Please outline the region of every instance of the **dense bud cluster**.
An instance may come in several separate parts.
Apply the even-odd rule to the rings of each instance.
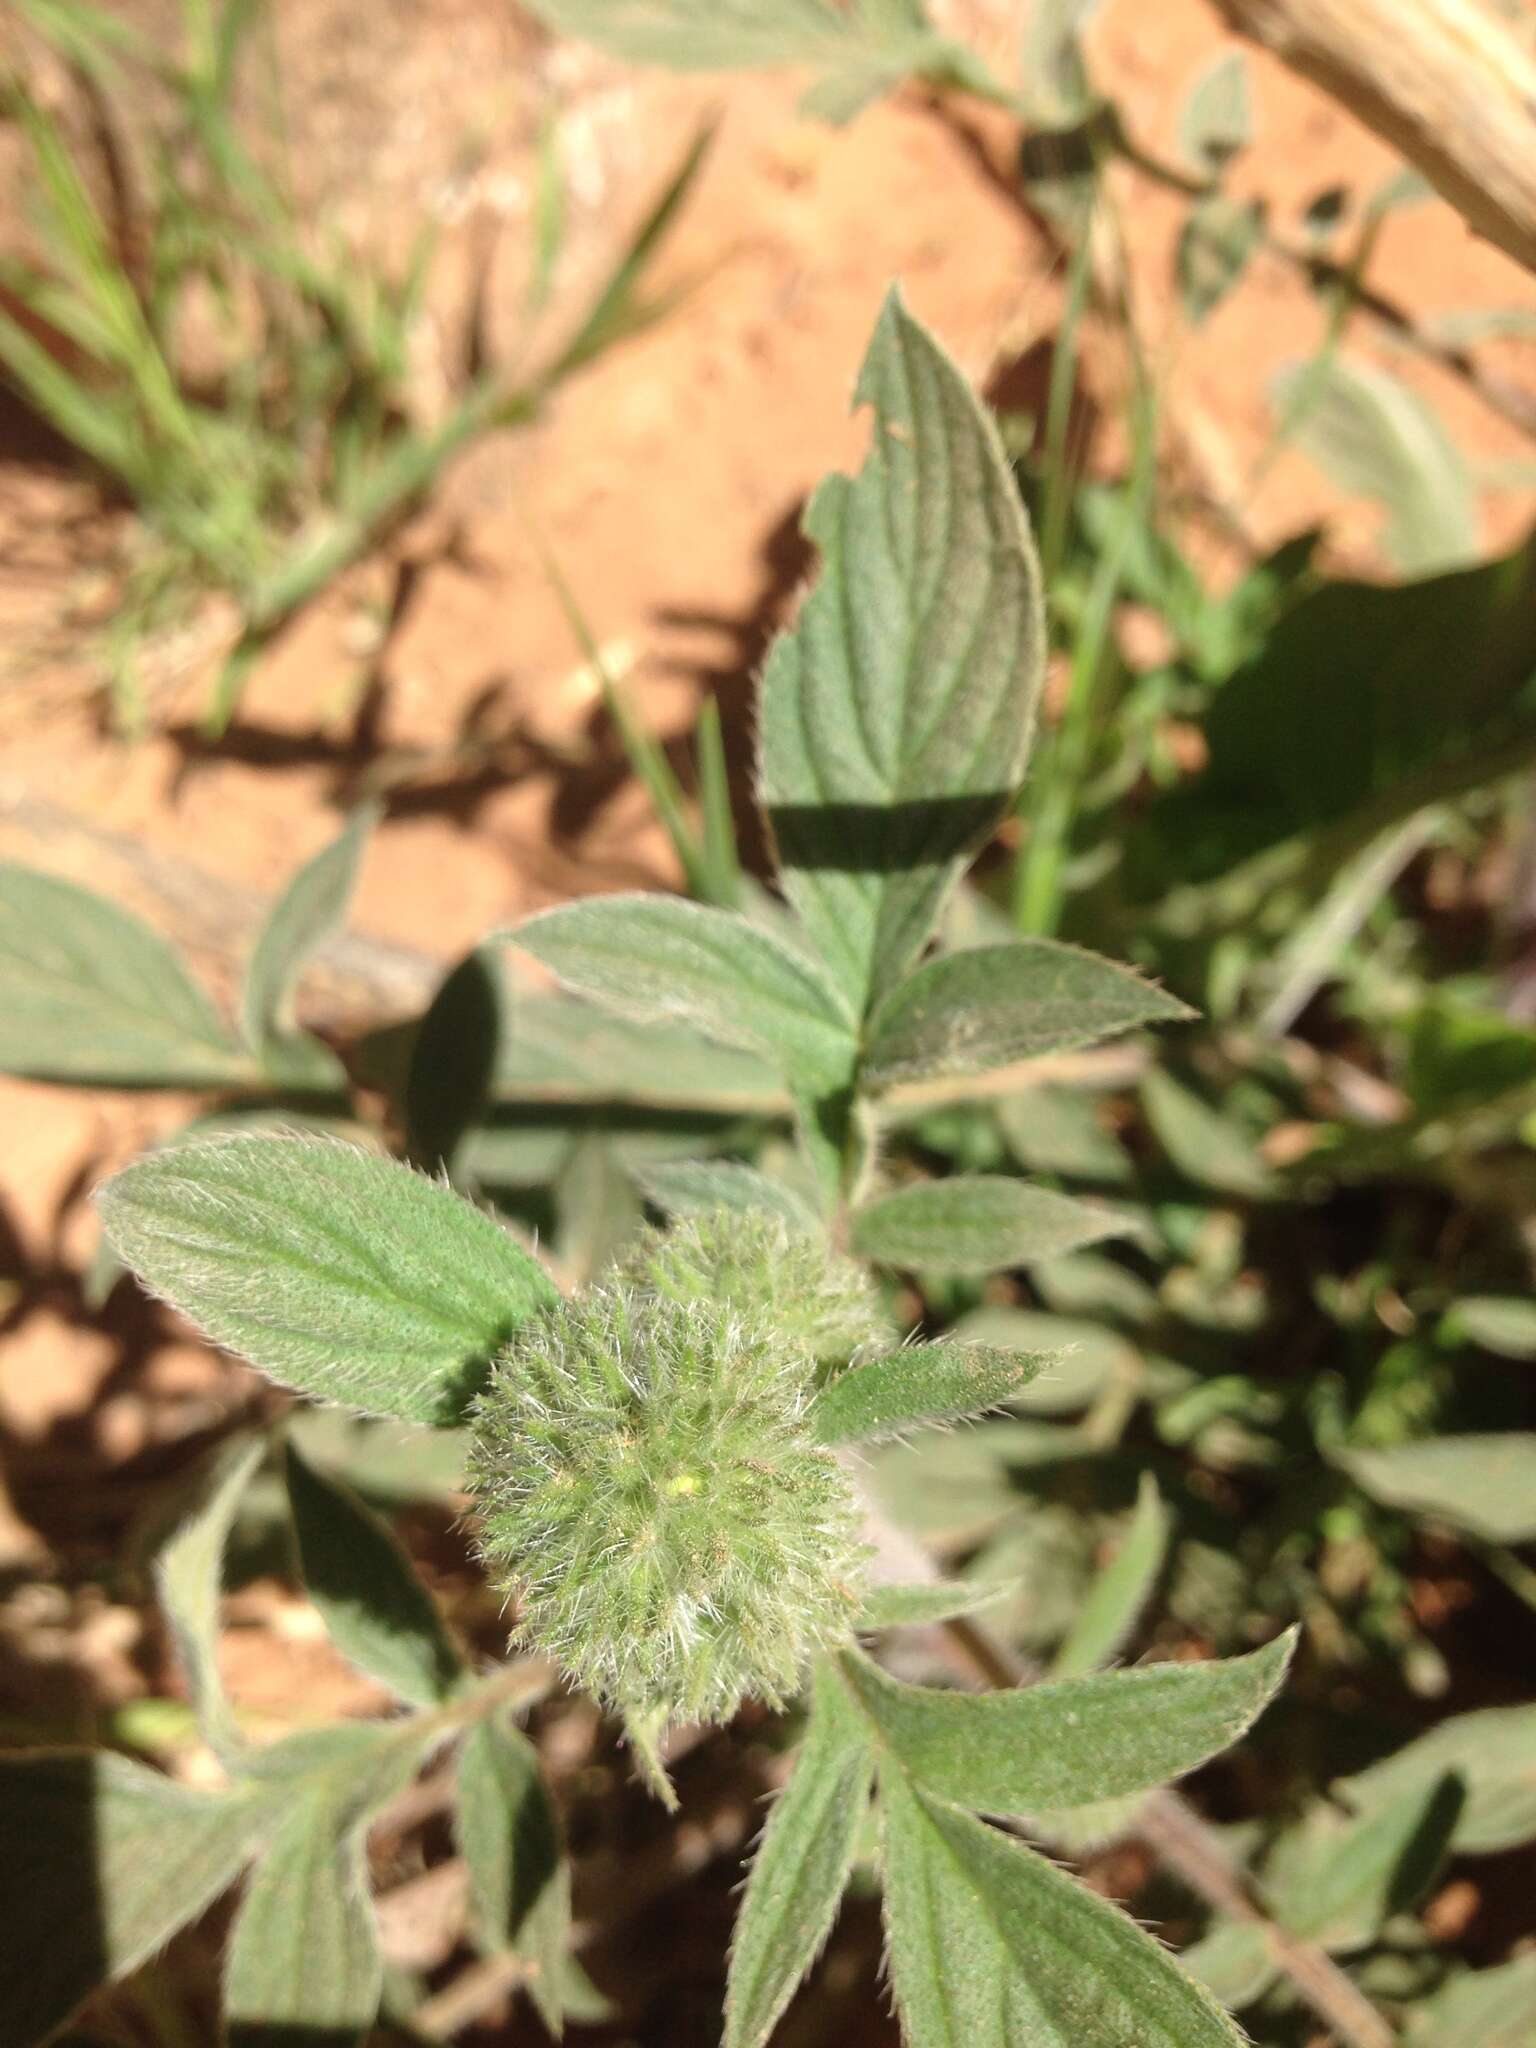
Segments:
[[[518,1600],[518,1639],[555,1657],[580,1685],[623,1713],[634,1729],[656,1729],[664,1718],[722,1721],[749,1695],[779,1705],[796,1691],[811,1651],[850,1632],[862,1569],[856,1503],[836,1459],[814,1441],[804,1418],[813,1372],[805,1353],[786,1343],[765,1316],[719,1296],[673,1299],[621,1279],[589,1290],[523,1327],[502,1357],[475,1415],[471,1479],[481,1514],[481,1551],[493,1577]]]
[[[891,1325],[873,1281],[859,1265],[818,1238],[796,1231],[784,1220],[767,1213],[724,1210],[680,1220],[669,1229],[642,1231],[616,1267],[614,1277],[676,1302],[726,1301],[747,1317],[762,1316],[784,1345],[821,1365],[844,1364],[861,1346],[893,1342]]]

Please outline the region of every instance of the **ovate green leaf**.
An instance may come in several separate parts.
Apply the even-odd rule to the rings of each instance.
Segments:
[[[883,1743],[913,1778],[937,1795],[989,1812],[1024,1815],[1066,1809],[1153,1788],[1204,1763],[1240,1737],[1269,1703],[1282,1681],[1296,1639],[1292,1633],[1247,1656],[1196,1664],[1167,1663],[976,1694],[903,1684],[857,1653],[845,1655],[840,1668]]]
[[[1471,1343],[1500,1356],[1524,1360],[1536,1360],[1536,1301],[1521,1297],[1468,1296],[1457,1300],[1442,1320],[1441,1335],[1449,1341]]]
[[[187,1788],[112,1753],[44,1754],[0,1761],[0,1802],[6,1817],[6,1844],[0,1867],[0,2048],[32,2048],[70,2015],[92,1990],[135,1969],[232,1883],[270,1823],[270,1806],[255,1793],[216,1793]]]
[[[228,1755],[239,1746],[240,1739],[217,1666],[224,1554],[241,1498],[263,1454],[264,1443],[243,1438],[226,1447],[216,1458],[194,1509],[182,1518],[157,1553],[154,1572],[156,1589],[167,1618],[202,1736],[217,1753]]]
[[[369,1813],[326,1788],[299,1794],[247,1886],[232,1928],[226,1965],[225,2002],[229,2048],[348,2048],[360,2040],[376,2016],[384,1969],[369,1892],[364,1833]]]
[[[217,1087],[252,1078],[251,1062],[231,1041],[211,1003],[187,974],[176,954],[151,927],[83,888],[19,866],[0,863],[0,1070],[44,1080],[132,1087]]]
[[[1063,1680],[1107,1664],[1123,1646],[1135,1626],[1163,1567],[1170,1535],[1170,1521],[1152,1476],[1144,1474],[1130,1525],[1114,1553],[1095,1578],[1068,1635],[1052,1662],[1052,1677]]]
[[[994,427],[949,356],[892,294],[881,315],[855,395],[875,408],[874,446],[858,477],[832,476],[817,490],[805,526],[822,551],[822,571],[792,630],[779,639],[769,656],[761,691],[761,790],[777,845],[784,887],[849,1004],[860,1014],[895,985],[923,946],[957,877],[1008,807],[1023,773],[1044,657],[1039,573],[1021,502]]]
[[[145,1158],[107,1182],[97,1197],[112,1244],[151,1291],[170,1301],[212,1338],[284,1384],[358,1409],[427,1424],[453,1423],[484,1382],[494,1356],[518,1324],[556,1298],[548,1277],[494,1220],[452,1193],[399,1165],[342,1144],[295,1137],[240,1137],[174,1148]]]
[[[855,1214],[852,1227],[853,1248],[863,1256],[884,1264],[935,1273],[981,1273],[1045,1260],[1127,1230],[1127,1221],[1110,1208],[1073,1199],[1005,1177],[974,1175],[916,1184],[870,1202]]]
[[[1180,112],[1178,131],[1180,147],[1186,159],[1208,176],[1216,176],[1252,139],[1253,122],[1247,63],[1241,51],[1230,51],[1219,56],[1197,77]]]
[[[1350,1953],[1370,1945],[1389,1918],[1416,1905],[1427,1891],[1449,1849],[1464,1798],[1461,1781],[1450,1772],[1428,1783],[1407,1785],[1366,1815],[1350,1818],[1321,1803],[1277,1842],[1263,1869],[1264,1892],[1274,1912],[1287,1927],[1333,1952]]]
[[[1176,276],[1183,313],[1192,326],[1200,326],[1239,285],[1252,257],[1263,241],[1267,211],[1261,198],[1241,201],[1213,192],[1192,207],[1181,229],[1176,254]]]
[[[1002,1404],[1054,1362],[1051,1357],[947,1341],[910,1344],[897,1351],[853,1366],[828,1383],[816,1397],[810,1413],[811,1425],[821,1442],[832,1445],[877,1441],[897,1436],[915,1427],[940,1424],[975,1416]]]
[[[445,1701],[467,1676],[463,1657],[451,1639],[436,1604],[386,1525],[347,1488],[309,1465],[291,1441],[286,1448],[286,1477],[305,1588],[324,1619],[334,1644],[349,1660],[411,1705],[429,1707]]]
[[[1386,1505],[1445,1522],[1497,1543],[1521,1542],[1536,1536],[1536,1432],[1507,1432],[1435,1438],[1378,1449],[1361,1449],[1338,1454],[1338,1460],[1367,1494]]]
[[[1536,1839],[1536,1705],[1515,1705],[1452,1716],[1425,1735],[1335,1788],[1361,1814],[1372,1813],[1407,1792],[1429,1789],[1449,1772],[1455,1774],[1467,1795],[1456,1822],[1453,1845],[1459,1854],[1498,1853]]]
[[[1033,1851],[907,1782],[899,1771],[881,1771],[879,1800],[882,1822],[882,1866],[892,1986],[909,2048],[1109,2048],[1240,2048],[1242,2036],[1215,2003],[1141,1927]]]
[[[1128,969],[1077,948],[1043,939],[948,954],[926,963],[894,988],[872,1017],[860,1081],[872,1092],[910,1079],[983,1073],[1022,1059],[1083,1046],[1146,1023],[1176,1021],[1194,1014],[1182,1003]]]
[[[852,1865],[867,1808],[873,1761],[857,1716],[835,1675],[819,1669],[813,1687],[810,1720],[788,1785],[775,1804],[755,1859],[733,1935],[723,2048],[763,2048],[800,1981],[812,1965],[831,1928]]]
[[[814,1097],[848,1084],[856,1054],[849,1006],[808,957],[740,915],[663,896],[634,894],[592,899],[540,914],[505,935],[536,958],[570,989],[643,1024],[676,1024],[771,1060],[799,1095]]]
[[[1177,1169],[1196,1185],[1214,1188],[1222,1193],[1259,1200],[1273,1189],[1273,1176],[1244,1130],[1229,1118],[1210,1108],[1196,1094],[1156,1068],[1142,1082],[1142,1101],[1153,1130]]]
[[[980,1580],[943,1580],[930,1583],[873,1585],[866,1590],[858,1613],[857,1627],[864,1632],[903,1626],[927,1626],[973,1612],[1014,1590],[1011,1585]]]
[[[746,1212],[763,1212],[780,1217],[792,1227],[807,1234],[818,1234],[824,1226],[813,1208],[795,1189],[739,1161],[680,1160],[650,1167],[637,1176],[646,1198],[670,1215],[702,1214],[723,1209]]]
[[[1459,1974],[1413,2012],[1407,2032],[1408,2048],[1526,2048],[1536,2035],[1536,1953],[1527,1953],[1504,1965]]]
[[[295,874],[270,912],[258,936],[246,974],[241,1000],[241,1020],[246,1043],[259,1055],[271,1054],[295,1034],[294,996],[300,976],[316,950],[339,928],[347,910],[366,843],[377,817],[376,807],[364,806],[355,811],[342,833]]]
[[[1424,576],[1470,562],[1479,551],[1480,527],[1474,481],[1463,457],[1431,405],[1397,377],[1362,363],[1339,358],[1289,371],[1279,384],[1282,405],[1303,407],[1290,432],[1340,489],[1376,499],[1389,514],[1382,542],[1397,568],[1408,575]]]
[[[492,1949],[509,1950],[523,1960],[526,1988],[551,2031],[560,2033],[563,2007],[560,1988],[570,1919],[570,1876],[557,1819],[542,1778],[536,1750],[505,1713],[488,1715],[471,1729],[460,1752],[455,1830],[471,1879],[481,1940]]]

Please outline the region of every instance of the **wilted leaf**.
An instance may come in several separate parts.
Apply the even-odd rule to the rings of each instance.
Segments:
[[[840,1660],[844,1677],[886,1746],[913,1778],[937,1795],[983,1811],[1022,1815],[1066,1809],[1152,1788],[1197,1767],[1238,1739],[1265,1708],[1282,1682],[1295,1641],[1294,1632],[1247,1656],[1205,1663],[1166,1663],[983,1693],[963,1693],[901,1684],[856,1652]]]
[[[107,1183],[97,1194],[105,1226],[116,1249],[150,1289],[176,1306],[211,1337],[285,1385],[366,1411],[432,1425],[454,1422],[484,1382],[496,1353],[517,1325],[556,1298],[548,1277],[494,1220],[447,1190],[388,1160],[343,1145],[304,1138],[242,1137],[184,1146],[148,1156]]]
[[[6,1818],[6,1846],[0,1861],[0,2048],[32,2048],[68,2017],[92,1990],[135,1969],[231,1884],[272,1822],[271,1804],[256,1792],[212,1793],[176,1784],[114,1753],[45,1754],[0,1760],[0,1799]]]
[[[984,1073],[1026,1058],[1081,1047],[1145,1023],[1178,1021],[1194,1014],[1182,1003],[1128,969],[1077,948],[1045,939],[947,954],[919,967],[885,998],[870,1021],[860,1082],[872,1092],[912,1079]]]
[[[1242,2038],[1224,2012],[1137,1923],[1022,1844],[906,1782],[900,1771],[881,1771],[879,1802],[882,1820],[882,1866],[892,1986],[909,2048],[1087,2048],[1088,2043],[1135,2043],[1137,2048],[1238,2048]]]
[[[43,1080],[131,1087],[219,1087],[253,1079],[252,1061],[232,1043],[210,1001],[188,976],[176,954],[150,926],[83,888],[19,866],[0,863],[0,969],[5,995],[0,1010],[0,1070]]]
[[[1442,1521],[1497,1543],[1521,1542],[1536,1536],[1536,1433],[1508,1432],[1433,1438],[1380,1449],[1364,1449],[1337,1453],[1337,1461],[1371,1497],[1387,1505]]]
[[[821,1442],[831,1445],[879,1441],[924,1425],[936,1425],[973,1417],[1008,1401],[1054,1360],[1050,1357],[949,1341],[911,1344],[885,1356],[858,1363],[829,1382],[816,1397],[810,1412],[810,1424]]]
[[[774,1805],[755,1858],[733,1934],[723,2048],[763,2048],[798,1985],[812,1965],[831,1928],[851,1869],[868,1803],[873,1760],[858,1718],[836,1676],[819,1669],[814,1682],[810,1717],[789,1783]]]
[[[286,1477],[305,1588],[324,1620],[335,1647],[353,1663],[410,1704],[424,1708],[443,1703],[468,1676],[463,1658],[451,1639],[436,1604],[388,1528],[346,1488],[309,1465],[291,1442],[286,1449]]]
[[[822,570],[795,623],[770,652],[761,688],[761,791],[776,841],[784,887],[849,1004],[860,1015],[895,985],[924,945],[960,872],[1006,810],[1023,773],[1045,651],[1038,568],[1020,499],[994,427],[950,358],[893,294],[883,309],[855,395],[876,410],[874,446],[857,478],[834,475],[820,485],[806,517],[806,531],[822,550]]]
[[[1406,575],[1424,576],[1469,562],[1480,550],[1480,525],[1475,489],[1467,464],[1430,404],[1398,378],[1360,363],[1338,358],[1289,370],[1277,386],[1282,406],[1297,414],[1288,431],[1341,490],[1375,499],[1388,511],[1382,543],[1396,566]]]
[[[853,1246],[862,1256],[888,1265],[935,1273],[980,1273],[1033,1263],[1125,1231],[1129,1226],[1117,1212],[999,1176],[973,1175],[916,1184],[870,1202],[855,1214],[852,1227]]]
[[[526,1987],[550,2030],[559,2035],[563,2009],[561,1983],[570,1916],[570,1875],[555,1814],[543,1781],[536,1751],[505,1714],[489,1714],[469,1730],[460,1754],[455,1826],[459,1846],[469,1870],[482,1940],[493,1949],[508,1949],[524,1961]]]
[[[1100,1570],[1079,1610],[1070,1633],[1057,1652],[1051,1667],[1052,1678],[1067,1678],[1108,1664],[1130,1637],[1163,1567],[1170,1536],[1170,1520],[1151,1475],[1145,1474],[1139,1488],[1137,1504],[1126,1531],[1109,1562]]]

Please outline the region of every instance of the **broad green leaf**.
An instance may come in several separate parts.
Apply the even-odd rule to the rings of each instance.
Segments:
[[[1142,1082],[1142,1101],[1155,1135],[1178,1170],[1197,1186],[1210,1187],[1222,1193],[1249,1199],[1261,1199],[1273,1190],[1275,1179],[1245,1132],[1228,1117],[1208,1107],[1197,1095],[1158,1069],[1151,1070]]]
[[[937,1425],[973,1417],[1005,1403],[1055,1361],[1051,1357],[948,1341],[910,1344],[890,1354],[859,1363],[830,1381],[816,1396],[810,1412],[811,1426],[821,1442],[831,1445],[881,1441],[925,1425]]]
[[[1095,1578],[1068,1635],[1052,1660],[1051,1677],[1064,1680],[1107,1664],[1121,1650],[1137,1622],[1161,1572],[1166,1556],[1171,1531],[1169,1518],[1152,1475],[1144,1473],[1128,1529],[1112,1557]]]
[[[362,855],[378,815],[376,806],[364,805],[354,812],[341,834],[295,874],[271,910],[257,938],[246,974],[240,1003],[244,1039],[254,1052],[263,1056],[297,1033],[294,998],[300,977],[315,951],[340,928],[350,901]]]
[[[892,293],[881,315],[855,394],[876,411],[872,450],[857,477],[828,477],[812,499],[805,530],[822,552],[821,571],[794,624],[769,654],[760,695],[761,792],[777,845],[783,886],[851,1008],[862,1015],[898,982],[927,941],[957,878],[1008,808],[1023,774],[1046,647],[1038,567],[1018,492],[994,427],[951,359]]]
[[[1146,1023],[1177,1021],[1194,1015],[1185,1005],[1129,970],[1078,948],[1047,940],[1033,939],[944,955],[919,967],[887,995],[870,1020],[860,1082],[871,1092],[920,1078],[979,1074],[1042,1054],[1078,1048]]]
[[[1369,1945],[1391,1917],[1420,1903],[1448,1852],[1464,1797],[1461,1781],[1451,1772],[1430,1783],[1404,1787],[1373,1811],[1352,1819],[1321,1803],[1276,1843],[1263,1868],[1264,1893],[1277,1917],[1293,1931],[1335,1953],[1351,1953]]]
[[[1240,2048],[1242,2036],[1206,1991],[1186,1976],[1167,1952],[1130,1918],[1024,1845],[906,1782],[900,1771],[881,1771],[879,1799],[887,1933],[892,1984],[908,2048],[1165,2048]]]
[[[676,1024],[772,1061],[798,1095],[813,1098],[848,1085],[856,1055],[852,1017],[846,1003],[808,956],[737,914],[658,895],[631,894],[589,899],[537,915],[503,936],[541,962],[569,989],[643,1024]]]
[[[1440,1334],[1447,1341],[1473,1344],[1500,1356],[1523,1360],[1536,1360],[1536,1301],[1522,1297],[1468,1296],[1457,1300],[1442,1320]]]
[[[504,1713],[491,1713],[470,1728],[459,1757],[454,1831],[470,1875],[480,1938],[491,1950],[509,1950],[523,1960],[526,1988],[551,2032],[560,2034],[563,2008],[560,1986],[570,1920],[570,1876],[557,1819],[543,1781],[535,1748]]]
[[[498,1056],[494,1087],[500,1099],[549,1104],[630,1106],[732,1116],[789,1114],[792,1099],[776,1069],[757,1055],[731,1048],[676,1025],[634,1022],[588,1002],[556,993],[534,995],[518,990]]]
[[[1152,804],[1145,839],[1132,838],[1124,866],[1131,892],[1143,901],[1167,890],[1171,879],[1212,883],[1245,861],[1305,834],[1330,833],[1328,875],[1343,855],[1435,801],[1528,759],[1536,737],[1536,541],[1478,568],[1402,585],[1328,582],[1286,605],[1250,658],[1215,691],[1201,726],[1210,761],[1199,777]],[[1462,678],[1453,698],[1443,680],[1452,671]]]
[[[884,1264],[932,1273],[982,1273],[1045,1260],[1127,1230],[1127,1221],[1110,1208],[1076,1200],[1005,1177],[976,1175],[919,1183],[868,1203],[852,1219],[852,1241],[858,1254]]]
[[[561,34],[585,38],[631,62],[660,64],[684,71],[814,66],[828,73],[806,97],[805,110],[831,120],[846,120],[872,97],[912,75],[962,82],[993,95],[1000,92],[978,59],[931,28],[920,0],[852,0],[845,7],[823,0],[707,0],[532,0],[533,11]]]
[[[1011,1592],[1013,1587],[977,1580],[947,1580],[930,1583],[872,1585],[865,1590],[856,1624],[861,1631],[873,1631],[902,1626],[927,1626],[972,1613]]]
[[[1273,1958],[1270,1932],[1266,1923],[1254,1921],[1219,1920],[1201,1941],[1180,1952],[1181,1966],[1205,1985],[1229,2010],[1239,2011],[1264,1995],[1278,1975],[1278,1967]]]
[[[1014,1405],[1030,1416],[1068,1414],[1086,1409],[1113,1378],[1134,1379],[1141,1367],[1136,1349],[1114,1331],[1088,1319],[1040,1311],[987,1306],[959,1320],[950,1334],[955,1342],[995,1345],[1022,1351],[1055,1354],[1055,1363],[1016,1396]]]
[[[1253,124],[1248,69],[1244,54],[1232,50],[1217,57],[1197,78],[1181,108],[1178,126],[1179,145],[1185,158],[1208,176],[1217,176],[1231,159],[1252,142]]]
[[[824,1226],[814,1209],[793,1187],[737,1161],[678,1160],[648,1168],[636,1176],[647,1199],[671,1216],[699,1214],[722,1209],[773,1214],[805,1234],[819,1234]]]
[[[1425,576],[1470,562],[1479,552],[1480,526],[1475,485],[1463,456],[1429,403],[1397,377],[1343,357],[1287,371],[1278,385],[1282,405],[1302,404],[1301,416],[1291,425],[1291,435],[1341,490],[1376,499],[1389,513],[1382,543],[1397,568],[1406,575]]]
[[[355,1790],[345,1797],[327,1782],[314,1789],[301,1789],[247,1886],[232,1927],[226,1963],[224,1997],[229,2048],[348,2048],[360,2041],[376,2017],[384,1969],[368,1886],[365,1832],[370,1814],[385,1795],[377,1787],[371,1800]]]
[[[474,1125],[482,1119],[494,1084],[499,1051],[506,1028],[506,996],[499,963],[487,948],[475,948],[444,977],[416,1030],[405,1086],[406,1149],[413,1162],[428,1172],[453,1174],[459,1163],[461,1147]]]
[[[1460,1974],[1411,2012],[1406,2036],[1408,2048],[1527,2048],[1536,2035],[1536,1954],[1528,1952],[1505,1964]]]
[[[441,1704],[461,1686],[467,1675],[464,1659],[450,1637],[437,1606],[388,1527],[347,1488],[308,1464],[291,1441],[286,1448],[286,1480],[305,1587],[341,1654],[402,1699],[420,1708]]]
[[[426,1432],[389,1421],[370,1420],[337,1408],[306,1407],[293,1411],[284,1426],[287,1440],[298,1445],[308,1465],[342,1481],[368,1504],[388,1514],[403,1505],[426,1501],[457,1508],[462,1495],[468,1432],[443,1427]]]
[[[1446,1523],[1497,1543],[1523,1542],[1536,1536],[1536,1432],[1506,1432],[1435,1438],[1379,1449],[1364,1449],[1337,1453],[1337,1461],[1372,1498],[1387,1505]]]
[[[232,1884],[271,1823],[271,1804],[254,1792],[215,1793],[179,1785],[112,1752],[43,1754],[0,1760],[0,1803],[5,1815],[5,1850],[0,1859],[0,2048],[34,2048],[99,1985],[128,1974]]]
[[[1358,1812],[1369,1815],[1406,1793],[1430,1790],[1445,1774],[1454,1774],[1465,1786],[1466,1798],[1456,1822],[1452,1845],[1458,1854],[1488,1854],[1516,1848],[1536,1838],[1536,1705],[1516,1705],[1458,1714],[1359,1774],[1339,1782],[1335,1789]]]
[[[993,1106],[998,1126],[1017,1163],[1031,1173],[1051,1174],[1108,1185],[1123,1185],[1133,1179],[1131,1160],[1117,1139],[1102,1122],[1095,1096],[1063,1086],[1035,1083],[1003,1097]]]
[[[231,1040],[207,996],[190,979],[174,951],[151,927],[96,895],[67,882],[13,864],[0,865],[0,1069],[40,1080],[128,1087],[220,1087],[253,1079],[252,1062]]]
[[[873,1760],[858,1716],[834,1673],[819,1667],[813,1683],[810,1717],[789,1783],[775,1804],[756,1855],[733,1933],[723,2048],[764,2048],[798,1984],[813,1964],[832,1926],[855,1856],[867,1810]]]
[[[102,1187],[97,1197],[111,1242],[148,1288],[177,1307],[214,1340],[286,1386],[374,1414],[440,1426],[458,1421],[514,1327],[556,1299],[549,1277],[493,1219],[452,1193],[399,1165],[341,1144],[306,1138],[239,1137],[153,1153]]]
[[[227,1756],[240,1747],[240,1736],[221,1681],[218,1664],[224,1555],[240,1502],[266,1448],[262,1440],[237,1439],[217,1454],[195,1509],[181,1520],[157,1552],[154,1571],[157,1594],[166,1616],[202,1736],[217,1753]]]
[[[1193,327],[1201,324],[1237,289],[1252,258],[1263,242],[1268,212],[1262,199],[1236,200],[1215,191],[1191,207],[1180,233],[1175,257],[1176,280],[1184,316]]]
[[[840,1669],[881,1740],[913,1778],[937,1795],[984,1811],[1017,1815],[1066,1809],[1151,1789],[1197,1767],[1241,1737],[1274,1696],[1284,1677],[1295,1640],[1294,1631],[1250,1655],[1203,1663],[1166,1663],[975,1694],[908,1685],[893,1679],[857,1652],[843,1656]]]

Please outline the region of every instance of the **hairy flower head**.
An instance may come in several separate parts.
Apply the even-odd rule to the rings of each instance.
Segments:
[[[862,1568],[856,1502],[836,1458],[814,1441],[805,1419],[810,1367],[764,1320],[718,1298],[671,1300],[620,1281],[593,1288],[523,1327],[503,1354],[474,1415],[470,1481],[481,1519],[480,1548],[492,1577],[519,1600],[518,1640],[555,1657],[580,1685],[623,1713],[633,1729],[675,1718],[722,1721],[749,1695],[779,1705],[797,1689],[809,1653],[850,1633]]]
[[[875,1285],[861,1267],[820,1238],[795,1230],[786,1220],[768,1213],[723,1209],[683,1218],[665,1231],[649,1229],[639,1234],[617,1264],[613,1277],[680,1303],[719,1300],[749,1317],[765,1318],[785,1345],[818,1364],[844,1364],[862,1345],[891,1342],[891,1328]]]

